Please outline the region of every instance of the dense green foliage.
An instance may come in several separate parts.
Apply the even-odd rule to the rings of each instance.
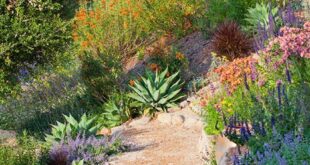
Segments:
[[[45,155],[45,148],[35,139],[29,136],[24,132],[21,137],[18,138],[16,146],[5,146],[0,145],[0,164],[3,165],[37,165],[46,164]]]
[[[280,19],[278,15],[279,10],[278,7],[270,7],[264,3],[260,4],[257,3],[255,7],[254,8],[250,8],[249,7],[248,12],[246,15],[245,21],[247,22],[247,26],[245,28],[246,30],[251,32],[253,33],[257,33],[257,30],[266,30],[270,29],[271,24],[270,21],[275,21],[271,23],[276,23],[277,21],[279,26],[279,23]],[[270,17],[271,15],[273,18],[272,20]],[[270,12],[270,8],[272,8],[271,10]]]
[[[0,40],[5,42],[1,42],[1,54],[0,58],[1,66],[1,71],[5,72],[7,75],[6,79],[15,82],[14,80],[20,75],[18,70],[22,69],[33,70],[32,68],[47,65],[54,65],[57,59],[65,50],[68,46],[68,42],[70,38],[70,34],[68,30],[68,24],[61,19],[56,13],[60,8],[59,4],[48,2],[38,2],[30,3],[24,0],[12,2],[8,5],[5,0],[2,0],[0,4],[1,13],[0,25],[1,29]]]
[[[212,29],[217,28],[215,27],[226,20],[232,21],[236,21],[240,24],[244,24],[244,19],[248,9],[249,8],[256,6],[254,5],[259,1],[255,0],[209,0],[207,1],[208,7],[207,12],[208,26]]]
[[[248,9],[253,8],[255,7],[256,3],[269,3],[273,5],[279,6],[283,6],[287,5],[287,0],[271,0],[273,1],[267,0],[207,0],[208,7],[206,15],[207,19],[207,26],[212,29],[216,28],[220,23],[222,23],[226,20],[231,21],[235,21],[238,23],[242,25],[246,25],[247,24],[245,20]]]
[[[68,48],[70,40],[70,24],[62,20],[57,13],[58,13],[61,7],[58,3],[54,3],[50,1],[35,1],[31,3],[25,0],[12,1],[0,0],[0,41],[1,39],[0,48],[0,71],[2,75],[0,76],[1,90],[1,99],[3,102],[5,98],[15,93],[16,87],[20,81],[32,75],[35,70],[37,73],[39,68],[47,69],[48,68],[57,66],[60,61],[59,60],[63,58],[65,50]],[[5,82],[7,84],[1,84]]]

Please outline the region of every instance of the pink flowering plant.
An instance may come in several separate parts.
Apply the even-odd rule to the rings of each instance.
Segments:
[[[306,22],[303,26],[303,28],[288,27],[284,27],[280,29],[280,34],[278,37],[271,39],[269,43],[264,50],[260,51],[260,65],[259,67],[260,71],[260,77],[263,77],[264,81],[268,80],[276,84],[275,80],[283,78],[283,74],[286,76],[289,83],[293,80],[297,81],[302,80],[310,80],[306,77],[309,77],[310,73],[308,70],[310,69],[308,64],[310,56],[310,22]],[[274,72],[276,74],[270,74],[270,71]]]

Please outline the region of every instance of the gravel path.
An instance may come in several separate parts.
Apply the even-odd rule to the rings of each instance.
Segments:
[[[164,114],[157,119],[149,122],[145,119],[141,119],[128,125],[123,132],[123,136],[125,143],[128,143],[132,144],[130,151],[113,158],[110,164],[115,165],[200,165],[204,164],[199,151],[199,139],[201,135],[201,131],[202,127],[201,122],[198,117],[193,119],[194,115],[193,112],[185,111],[168,114]],[[182,117],[183,121],[176,121]],[[172,115],[172,119],[168,117]]]

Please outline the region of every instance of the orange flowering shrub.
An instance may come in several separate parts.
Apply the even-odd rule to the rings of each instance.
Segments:
[[[113,54],[119,56],[130,55],[134,54],[138,47],[145,43],[149,43],[154,36],[158,38],[164,34],[171,33],[177,36],[188,33],[190,29],[196,29],[198,25],[194,24],[194,19],[200,18],[205,4],[203,0],[194,1],[190,0],[178,0],[162,1],[154,0],[150,1],[132,0],[94,0],[83,6],[78,10],[75,16],[75,22],[73,27],[74,31],[73,36],[75,41],[81,45],[81,50],[84,51],[86,50],[95,53]],[[84,42],[87,41],[87,46]],[[90,35],[93,37],[86,37]]]
[[[244,82],[246,77],[252,78],[253,80],[256,79],[256,72],[255,65],[258,61],[251,56],[248,57],[235,59],[232,62],[225,65],[221,66],[214,70],[214,72],[218,74],[220,79],[221,83],[226,84],[229,86],[229,91],[232,92],[242,83]]]

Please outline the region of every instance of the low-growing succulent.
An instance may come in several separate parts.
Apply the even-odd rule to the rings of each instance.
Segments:
[[[108,127],[113,127],[117,126],[121,124],[129,119],[128,109],[122,105],[118,105],[114,100],[110,100],[103,105],[104,112],[102,113],[102,117],[104,121],[105,126]]]
[[[66,135],[70,134],[71,130],[70,132],[70,127],[66,124],[61,123],[57,121],[57,125],[52,125],[51,135],[46,134],[45,141],[46,139],[46,142],[51,144],[55,142],[60,141],[66,137]]]
[[[140,81],[135,80],[134,86],[129,87],[134,91],[128,95],[142,104],[146,107],[149,114],[153,115],[157,111],[162,111],[167,112],[169,108],[175,106],[177,101],[178,101],[185,96],[181,92],[181,88],[183,84],[180,79],[178,79],[179,72],[176,73],[168,77],[167,75],[168,71],[168,67],[162,72],[159,74],[157,70],[156,73],[146,72],[146,77],[140,77],[143,79]]]
[[[83,135],[88,136],[95,135],[98,130],[99,130],[100,126],[101,125],[95,124],[95,118],[91,118],[89,119],[85,114],[81,117],[80,121],[78,121],[71,115],[68,116],[64,115],[65,119],[66,119],[66,123],[61,123],[57,121],[57,125],[52,125],[52,128],[51,135],[46,135],[45,141],[50,144],[63,140],[68,136],[75,137],[80,133],[85,134]]]
[[[134,103],[137,101],[134,101],[125,94],[113,94],[107,102],[103,104],[102,109],[103,112],[98,119],[101,124],[102,122],[103,126],[104,126],[109,128],[117,126],[125,122],[131,118],[139,114],[139,106]]]

